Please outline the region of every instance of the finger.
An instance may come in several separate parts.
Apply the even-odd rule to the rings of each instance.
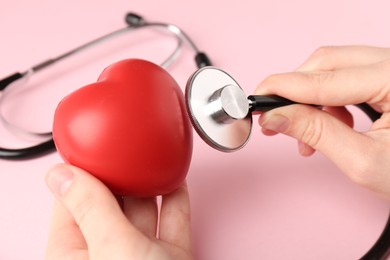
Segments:
[[[353,118],[350,112],[344,107],[324,107],[322,110],[327,112],[333,116],[346,124],[350,127],[352,128],[353,126]],[[298,143],[298,149],[300,154],[304,156],[310,156],[314,154],[315,153],[315,149],[299,140]],[[266,131],[266,130],[267,129],[263,130]]]
[[[124,197],[120,195],[114,195],[116,200],[117,200],[117,202],[120,208],[123,210],[124,204]]]
[[[129,237],[133,239],[130,243],[138,244],[137,241],[146,238],[130,224],[121,210],[115,198],[108,188],[95,178],[81,169],[63,164],[52,169],[48,174],[46,178],[46,182],[51,190],[56,196],[67,208],[82,232],[88,246],[89,252],[99,252],[103,249],[110,250],[115,250],[115,248],[124,248],[124,242],[129,249]]]
[[[299,153],[303,156],[307,156],[305,157],[313,155],[315,153],[315,149],[310,146],[306,144],[301,141],[298,141],[298,147]]]
[[[390,129],[390,113],[384,113],[379,119],[374,122],[371,128],[371,130],[388,129]],[[390,135],[389,136],[390,138]]]
[[[190,213],[190,206],[188,190],[186,183],[179,188],[179,189],[172,193],[167,195],[163,195],[162,201],[160,217],[159,236],[160,239],[172,245],[179,247],[188,252],[190,252],[192,247],[191,240]]]
[[[318,48],[297,70],[300,71],[328,70],[333,70],[367,65],[380,62],[385,60],[390,59],[390,48],[385,48],[366,46],[326,46]]]
[[[266,94],[275,94],[298,102],[328,106],[341,106],[366,102],[372,104],[376,104],[383,110],[389,109],[387,105],[389,101],[389,88],[390,60],[384,62],[368,66],[333,71],[321,72],[296,72],[280,74],[271,76],[264,80],[256,89],[255,94],[261,95]]]
[[[321,110],[325,111],[341,121],[348,125],[349,127],[353,128],[354,124],[354,122],[352,114],[344,107],[325,107]]]
[[[74,220],[72,216],[64,205],[60,201],[56,200],[54,204],[52,220],[48,240],[47,250],[46,255],[46,260],[55,259],[87,259],[88,256],[87,245],[81,232],[79,228]]]
[[[353,118],[350,112],[344,107],[324,107],[322,110],[327,112],[346,124],[350,127],[353,127]],[[298,141],[298,149],[299,153],[303,156],[310,156],[314,154],[315,153],[315,149],[305,143],[301,141]],[[267,133],[267,135],[273,135],[278,133],[265,128],[262,128],[263,133]],[[268,134],[268,133],[272,133],[273,134]]]
[[[264,114],[259,120],[260,125],[265,128],[290,136],[321,152],[333,162],[352,179],[357,182],[363,183],[362,179],[367,177],[362,170],[366,168],[370,161],[370,156],[367,152],[367,147],[374,147],[374,140],[362,134],[358,133],[342,122],[325,112],[308,106],[298,105],[291,105],[293,106],[278,108],[270,111]]]
[[[147,236],[151,238],[155,238],[156,236],[157,225],[158,215],[158,211],[156,198],[142,198],[128,197],[124,197],[123,202],[123,210],[127,218],[136,228],[142,232]]]
[[[277,135],[278,133],[274,131],[263,128],[261,130],[264,135],[271,136]]]

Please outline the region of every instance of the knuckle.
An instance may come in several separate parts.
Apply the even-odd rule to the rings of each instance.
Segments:
[[[382,72],[383,74],[387,76],[390,70],[390,59],[385,59],[387,60],[384,60],[376,64],[378,71]]]
[[[390,59],[385,59],[387,60],[382,61],[380,64],[384,70],[388,72],[390,69]]]
[[[329,70],[334,69],[335,63],[337,60],[338,55],[339,57],[340,49],[342,47],[336,46],[324,46],[316,49],[309,57],[305,62],[303,68],[310,71],[317,70]]]
[[[87,193],[82,197],[83,199],[76,202],[72,210],[73,212],[73,216],[76,222],[79,226],[83,226],[83,223],[89,220],[87,220],[93,211],[94,207],[94,203],[93,198],[90,194]]]
[[[271,92],[275,94],[278,94],[274,92],[278,92],[276,88],[276,87],[280,85],[279,83],[280,81],[280,76],[283,74],[273,74],[268,76],[264,79],[262,81],[257,87],[255,91],[255,94],[262,94],[262,95],[267,93],[267,94]]]
[[[348,176],[352,181],[360,186],[367,188],[371,188],[373,185],[373,179],[371,174],[370,173],[372,166],[370,162],[365,158],[359,162],[350,166],[349,172]]]
[[[265,85],[271,85],[276,81],[277,81],[279,74],[273,74],[268,76],[263,80],[262,84],[263,83]]]
[[[390,74],[390,59],[387,59],[377,64],[378,71],[380,71],[382,76],[383,75],[386,77],[382,80],[383,82],[383,87],[379,90],[377,94],[373,96],[369,102],[372,103],[379,105],[380,109],[384,111],[388,111],[390,110],[390,106],[388,101],[390,100],[390,76],[386,76]]]
[[[333,56],[334,53],[337,48],[338,47],[332,46],[321,46],[315,50],[311,56],[312,61],[313,60],[317,60],[317,62],[324,61],[328,59],[329,57]]]
[[[390,59],[386,59],[374,65],[376,66],[375,68],[380,74],[378,75],[383,75],[387,81],[388,83],[389,79],[388,75],[390,71]]]
[[[308,79],[309,83],[315,91],[314,94],[314,102],[317,102],[317,104],[322,104],[323,102],[324,96],[327,91],[328,85],[330,85],[330,82],[333,81],[334,73],[332,72],[320,72],[316,73],[309,73],[306,75]]]
[[[307,126],[304,130],[302,134],[301,141],[314,148],[314,149],[317,147],[321,140],[323,135],[324,129],[324,124],[320,117],[313,117],[313,119],[309,121]]]
[[[319,89],[320,89],[326,86],[328,82],[332,80],[334,74],[330,72],[320,72],[316,73],[311,73],[307,74],[309,78],[313,85]]]
[[[381,187],[386,179],[387,179],[386,174],[382,171],[378,171],[378,169],[389,169],[389,162],[385,161],[378,162],[378,158],[382,158],[384,155],[389,154],[387,146],[383,144],[377,143],[373,143],[368,151],[365,151],[360,158],[362,159],[357,161],[352,165],[350,165],[348,175],[351,180],[357,184],[363,187],[376,191]],[[377,162],[375,167],[373,167],[373,162]]]

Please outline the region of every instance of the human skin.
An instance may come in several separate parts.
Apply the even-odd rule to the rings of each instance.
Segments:
[[[340,46],[338,47],[322,47],[318,49],[294,72],[277,74],[268,77],[259,84],[255,91],[256,95],[275,94],[301,103],[323,105],[324,109],[298,104],[274,109],[262,114],[258,120],[264,134],[271,135],[282,133],[298,140],[300,153],[305,156],[311,155],[316,150],[322,153],[353,181],[385,197],[390,200],[390,53],[390,49],[366,46]],[[376,120],[367,132],[358,132],[353,129],[353,117],[344,106],[366,102],[383,115],[380,119]]]
[[[365,46],[343,46],[339,47],[323,47],[314,52],[295,72],[272,75],[260,83],[254,94],[276,94],[297,102],[322,105],[323,110],[305,105],[292,105],[271,110],[262,114],[258,120],[264,134],[271,135],[282,133],[297,139],[299,143],[299,152],[305,156],[311,156],[316,150],[322,153],[334,163],[349,177],[358,184],[368,188],[389,199],[390,195],[390,67],[390,49]],[[46,258],[59,260],[68,259],[160,259],[192,259],[190,223],[190,210],[188,192],[185,184],[175,192],[162,197],[161,211],[159,216],[155,198],[144,199],[127,197],[119,200],[98,180],[86,172],[70,165],[58,165],[48,172],[46,182],[56,198],[55,202]],[[353,117],[344,106],[367,102],[383,116],[374,122],[368,131],[361,133],[353,129]],[[158,228],[156,221],[160,215]]]
[[[171,194],[162,196],[161,207],[159,216],[156,198],[136,198],[132,197],[116,198],[104,184],[90,174],[78,168],[64,164],[56,166],[50,170],[46,177],[46,182],[55,197],[51,229],[49,236],[46,256],[47,260],[61,260],[70,259],[74,260],[123,259],[165,260],[176,259],[192,259],[190,220],[190,210],[188,192],[185,184]]]

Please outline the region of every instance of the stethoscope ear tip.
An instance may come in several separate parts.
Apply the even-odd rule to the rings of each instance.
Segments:
[[[144,18],[141,16],[132,12],[130,12],[126,14],[125,18],[125,22],[130,26],[136,27],[139,26],[143,25],[145,22]]]
[[[195,130],[204,141],[212,147],[223,152],[232,152],[241,149],[248,141],[251,133],[252,125],[252,117],[249,111],[249,102],[243,91],[237,82],[228,74],[222,70],[211,66],[207,66],[200,69],[193,74],[189,79],[186,86],[185,96],[188,114]]]
[[[198,68],[202,68],[207,66],[211,66],[211,62],[208,56],[203,52],[198,52],[195,57],[195,61]]]

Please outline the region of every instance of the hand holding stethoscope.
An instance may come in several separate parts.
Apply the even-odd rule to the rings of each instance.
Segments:
[[[262,116],[259,121],[266,133],[280,132],[295,138],[301,142],[300,151],[302,155],[310,155],[316,150],[320,151],[343,171],[350,178],[359,184],[372,190],[389,199],[390,193],[389,161],[390,155],[390,92],[388,87],[390,79],[389,72],[390,49],[361,46],[350,46],[346,47],[334,47],[320,49],[315,53],[295,72],[272,76],[260,83],[256,91],[257,94],[277,93],[285,97],[305,103],[319,103],[325,106],[325,111],[317,110],[307,106],[298,106],[270,111]],[[359,104],[364,102],[379,111],[376,120],[367,131],[361,133],[352,129],[352,115],[343,107],[352,104]]]

